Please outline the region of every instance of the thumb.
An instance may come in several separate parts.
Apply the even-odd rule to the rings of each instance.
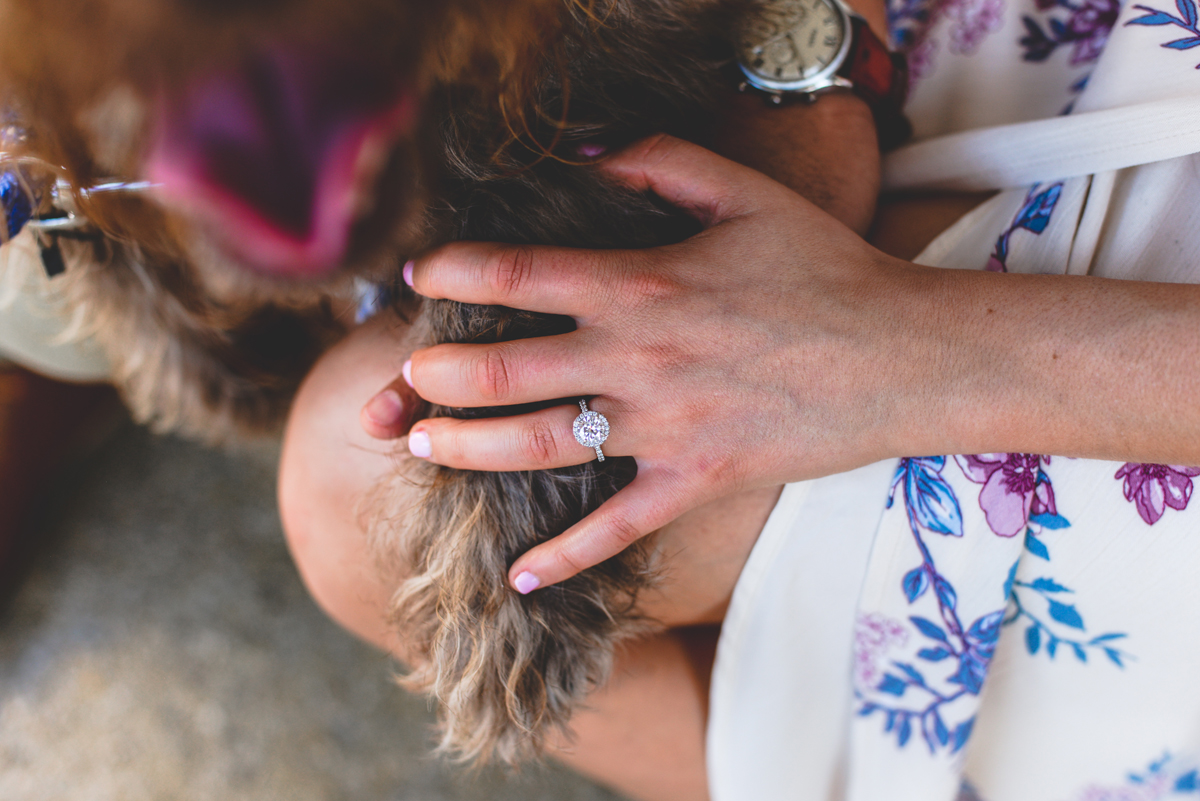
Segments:
[[[638,142],[601,162],[603,170],[635,190],[652,192],[668,202],[688,212],[708,226],[755,211],[763,205],[763,193],[775,183],[755,170],[724,158],[702,147],[664,134],[660,134]]]
[[[407,435],[413,424],[423,417],[427,409],[427,405],[410,385],[406,377],[400,376],[371,399],[360,411],[360,424],[367,434],[376,439],[387,440],[395,439]]]
[[[679,488],[674,492],[652,473],[640,473],[635,479],[586,518],[559,536],[532,549],[516,560],[509,572],[509,584],[523,594],[561,582],[620,553],[638,540],[671,522],[696,504]]]

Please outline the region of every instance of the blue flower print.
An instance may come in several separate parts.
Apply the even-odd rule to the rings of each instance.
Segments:
[[[902,460],[893,479],[886,508],[891,508],[894,503],[896,489],[903,484],[905,505],[908,510],[911,525],[946,535],[961,537],[963,533],[962,513],[954,492],[942,475],[946,462],[946,456],[907,458]]]
[[[1007,262],[1009,255],[1010,239],[1017,231],[1022,230],[1038,235],[1042,234],[1048,226],[1063,189],[1063,182],[1057,182],[1040,191],[1041,184],[1035,184],[1029,191],[1025,200],[1008,229],[1000,235],[985,270],[996,272],[1008,272]]]
[[[1124,782],[1118,785],[1089,784],[1074,796],[1073,801],[1159,801],[1163,799],[1196,798],[1200,793],[1200,773],[1194,760],[1185,760],[1174,756],[1168,752],[1159,759],[1151,763],[1145,771],[1128,773]]]
[[[902,459],[893,478],[887,506],[891,508],[900,494],[909,527],[923,561],[905,574],[900,586],[910,606],[931,592],[940,621],[912,614],[908,621],[928,643],[916,653],[921,665],[893,659],[886,668],[880,667],[890,647],[907,642],[908,630],[902,623],[874,615],[861,617],[856,632],[856,694],[861,702],[859,716],[882,716],[885,732],[894,735],[898,746],[903,747],[918,733],[933,754],[943,748],[953,753],[963,749],[973,729],[974,717],[958,720],[949,719],[948,707],[962,697],[979,695],[995,648],[1004,614],[1002,609],[982,616],[965,626],[959,616],[957,594],[950,580],[939,571],[924,538],[926,532],[946,537],[963,537],[963,521],[960,503],[943,473],[947,457],[924,457]]]

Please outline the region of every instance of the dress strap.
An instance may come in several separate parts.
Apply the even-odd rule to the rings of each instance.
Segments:
[[[979,191],[1027,186],[1035,182],[1065,179],[1176,158],[1200,152],[1200,97],[1190,96],[1014,124],[977,129],[921,141],[896,150],[884,159],[883,182],[885,191],[922,190]]]

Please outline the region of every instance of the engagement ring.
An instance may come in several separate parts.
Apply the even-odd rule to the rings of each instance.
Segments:
[[[610,430],[610,425],[605,416],[597,412],[589,411],[586,400],[580,400],[579,405],[582,411],[573,423],[573,433],[577,442],[584,447],[594,448],[600,462],[605,461],[605,455],[600,447],[607,440]]]

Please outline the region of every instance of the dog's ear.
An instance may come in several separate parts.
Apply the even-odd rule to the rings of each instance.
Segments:
[[[501,474],[437,469],[425,464],[409,464],[383,480],[365,505],[372,544],[377,553],[401,556],[411,570],[392,601],[391,622],[402,634],[411,671],[400,684],[439,700],[440,752],[477,765],[497,760],[516,766],[541,757],[556,737],[570,738],[569,719],[593,691],[607,682],[617,644],[661,628],[636,612],[638,593],[654,581],[652,544],[644,540],[613,559],[550,589],[524,597],[508,587],[506,573],[516,556],[561,531],[567,522],[584,516],[631,479],[636,469],[631,460],[612,459],[564,470]],[[430,487],[415,509],[403,486],[414,483]]]

